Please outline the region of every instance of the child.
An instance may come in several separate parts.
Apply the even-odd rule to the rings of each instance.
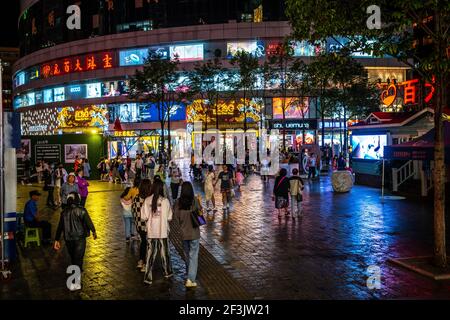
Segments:
[[[131,209],[132,203],[132,199],[130,198],[126,199],[127,195],[128,195],[131,188],[127,187],[121,195],[120,198],[121,203],[123,210],[123,217],[124,221],[125,229],[126,242],[129,242],[131,237],[135,238],[134,231],[134,226],[132,213]]]
[[[240,168],[238,168],[236,174],[236,182],[238,191],[240,191],[240,187],[243,182],[244,178],[244,177],[242,173]]]

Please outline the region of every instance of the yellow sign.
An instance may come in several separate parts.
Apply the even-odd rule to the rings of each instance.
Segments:
[[[138,135],[136,131],[114,131],[114,136],[119,137],[134,137]]]

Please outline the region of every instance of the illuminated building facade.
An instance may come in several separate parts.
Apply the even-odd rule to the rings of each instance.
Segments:
[[[284,13],[285,5],[283,1],[255,0],[229,0],[225,1],[205,0],[101,0],[97,1],[77,0],[22,0],[19,20],[21,57],[14,67],[14,109],[22,114],[22,138],[34,140],[43,139],[50,144],[64,143],[65,136],[70,137],[70,144],[82,144],[87,134],[90,138],[94,132],[110,138],[108,144],[89,146],[91,162],[95,162],[100,156],[113,156],[128,150],[132,157],[136,151],[157,147],[159,124],[158,118],[151,103],[132,101],[129,96],[129,80],[142,65],[149,54],[156,54],[164,59],[174,59],[176,55],[180,62],[180,69],[191,71],[195,63],[219,57],[226,68],[230,69],[229,59],[239,50],[251,52],[263,61],[291,31]],[[241,101],[222,100],[218,118],[215,110],[201,114],[195,106],[196,101],[189,105],[179,105],[175,113],[171,115],[171,130],[190,128],[191,121],[204,118],[210,128],[217,126],[215,122],[219,117],[220,129],[242,128]],[[252,107],[247,116],[249,127],[258,127],[258,123],[266,122],[265,127],[277,127],[279,98],[270,93],[264,102],[252,101]],[[405,68],[391,58],[375,58],[369,55],[360,54],[355,57],[373,72],[384,70],[398,73],[405,78]],[[299,135],[298,121],[304,116],[310,120],[316,117],[313,103],[307,100],[308,112],[303,114],[302,110],[291,110],[289,124],[290,143],[294,143]],[[331,50],[337,45],[330,41],[325,48],[318,48],[305,42],[295,42],[294,55],[308,60],[318,54],[321,49]],[[67,18],[66,7],[75,3],[81,7],[81,30],[70,30],[65,27]],[[305,140],[320,141],[317,137],[318,124],[311,120]],[[114,131],[114,123],[119,118],[123,132]],[[173,132],[174,143],[186,137]],[[265,118],[259,118],[262,110]],[[136,135],[141,139],[136,142]]]

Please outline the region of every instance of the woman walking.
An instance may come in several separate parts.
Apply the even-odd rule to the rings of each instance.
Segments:
[[[181,189],[181,194],[174,207],[174,213],[176,218],[180,225],[186,264],[187,274],[187,279],[184,285],[188,288],[192,288],[197,286],[196,282],[198,262],[200,231],[199,227],[193,225],[192,218],[192,213],[196,214],[201,209],[201,205],[194,195],[194,191],[191,182],[183,182]]]
[[[205,191],[205,197],[207,212],[211,211],[212,210],[213,212],[217,211],[216,208],[214,194],[214,186],[215,174],[214,169],[212,165],[211,164],[208,168],[208,172],[205,179],[204,189]],[[212,204],[212,208],[210,207],[210,203]]]
[[[273,192],[273,200],[275,200],[275,206],[278,210],[278,217],[281,218],[281,213],[283,208],[287,217],[289,214],[288,208],[289,204],[289,190],[290,186],[289,179],[287,176],[287,171],[285,168],[281,168],[279,174],[275,180]]]
[[[169,200],[164,197],[164,190],[162,181],[158,180],[155,180],[152,187],[152,195],[145,200],[141,212],[141,219],[146,222],[148,243],[146,270],[144,278],[144,283],[148,284],[152,284],[153,279],[152,272],[155,261],[158,254],[160,255],[164,277],[167,279],[173,276],[169,247],[168,235],[169,233],[169,223],[172,219],[172,211]]]
[[[86,246],[86,238],[90,236],[90,232],[92,232],[95,241],[97,238],[96,230],[86,209],[80,206],[80,198],[78,193],[72,192],[67,197],[67,205],[61,214],[55,238],[54,247],[55,251],[61,249],[60,239],[63,232],[67,249],[71,259],[71,265],[75,265],[79,266],[80,270],[83,270],[83,262]],[[73,291],[81,289],[81,276],[75,284],[71,284],[69,289]]]
[[[61,190],[61,194],[62,210],[63,208],[64,210],[67,205],[67,198],[69,194],[73,192],[78,193],[79,193],[79,188],[77,183],[76,182],[76,177],[74,173],[70,173],[68,176],[67,181],[62,185]]]
[[[83,158],[82,164],[83,174],[84,174],[83,178],[87,180],[90,178],[91,169],[90,165],[89,160],[85,158],[84,160]]]
[[[224,213],[228,213],[229,214],[231,199],[231,190],[234,184],[233,173],[229,170],[227,165],[223,165],[223,171],[219,173],[219,175],[214,185],[214,186],[218,183],[219,179],[221,181],[220,188],[222,196],[223,205],[223,209]]]
[[[81,199],[80,205],[83,207],[85,207],[88,195],[88,189],[89,183],[84,177],[84,173],[83,169],[79,168],[76,173],[77,174],[77,178],[76,181],[78,185],[78,188]]]
[[[138,195],[133,199],[132,206],[132,213],[137,231],[141,239],[139,255],[139,260],[137,265],[137,269],[139,269],[144,273],[146,269],[146,265],[147,245],[147,235],[146,222],[142,221],[141,214],[141,210],[145,201],[151,194],[151,189],[152,185],[150,179],[143,179],[140,184],[138,190]]]
[[[131,211],[132,209],[132,201],[131,197],[127,196],[129,195],[132,188],[131,187],[127,187],[121,195],[120,200],[123,210],[122,214],[123,214],[124,225],[125,229],[125,237],[126,243],[130,241],[131,237],[135,237],[134,231],[133,216]]]

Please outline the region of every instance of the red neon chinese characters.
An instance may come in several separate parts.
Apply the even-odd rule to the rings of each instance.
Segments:
[[[49,65],[44,65],[42,69],[42,73],[44,77],[45,78],[49,77],[51,74],[51,66]]]
[[[53,75],[60,75],[61,73],[61,71],[58,64],[56,63],[55,62],[53,69]]]
[[[97,69],[97,66],[95,62],[95,57],[93,56],[89,56],[91,57],[87,57],[86,62],[87,60],[87,65],[86,69],[89,70],[93,70]]]
[[[104,63],[103,68],[105,69],[112,68],[112,58],[109,54],[105,54],[103,60]]]
[[[433,75],[432,82],[433,84],[427,83],[425,83],[426,92],[428,89],[429,91],[429,92],[424,99],[425,103],[429,103],[432,98],[435,91],[435,89],[433,85],[435,83],[435,78]]]
[[[76,61],[74,71],[83,71],[83,69],[81,67],[80,59],[76,59]]]
[[[404,86],[404,93],[403,102],[405,105],[408,104],[416,104],[416,84],[417,84],[419,80],[418,79],[414,79],[412,80],[406,81],[401,84]]]
[[[69,60],[64,60],[64,72],[66,73],[70,73],[71,69],[71,61]]]

